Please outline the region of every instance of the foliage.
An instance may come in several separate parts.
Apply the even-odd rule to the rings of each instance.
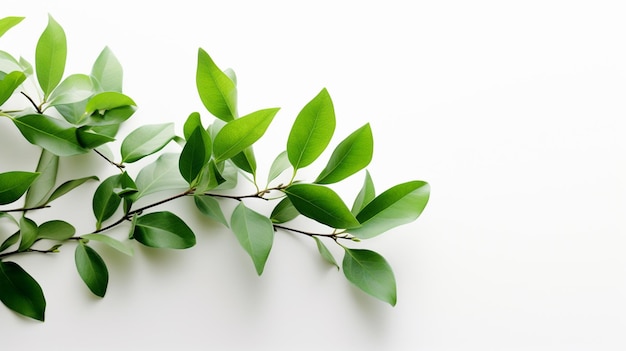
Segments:
[[[17,59],[5,52],[0,52],[0,109],[11,97],[26,104],[19,110],[0,110],[0,116],[12,121],[17,131],[28,141],[42,150],[33,170],[17,170],[0,173],[0,299],[10,310],[34,319],[44,321],[46,302],[41,286],[14,260],[19,255],[33,253],[58,253],[62,247],[74,247],[76,271],[92,294],[102,297],[106,294],[109,277],[107,265],[91,242],[105,244],[126,255],[133,255],[133,241],[154,248],[185,249],[195,246],[197,233],[178,214],[156,208],[171,201],[191,201],[200,213],[230,229],[250,258],[257,273],[262,275],[277,232],[289,232],[311,238],[324,261],[343,271],[348,280],[364,292],[392,305],[396,304],[396,283],[391,267],[383,257],[374,251],[346,247],[346,242],[358,243],[415,220],[421,213],[429,200],[429,185],[422,181],[410,181],[396,185],[377,195],[372,178],[366,170],[373,156],[373,135],[369,124],[365,124],[339,142],[319,175],[311,182],[298,178],[298,171],[316,162],[329,145],[334,135],[336,121],[332,98],[325,88],[301,109],[294,121],[283,151],[272,162],[265,187],[259,186],[254,145],[265,133],[280,109],[267,108],[239,116],[237,105],[237,85],[233,70],[221,70],[205,50],[198,49],[196,84],[200,101],[215,120],[210,124],[203,124],[199,111],[190,113],[179,136],[173,123],[142,125],[121,139],[118,158],[112,152],[120,125],[136,113],[136,102],[122,91],[123,69],[111,50],[106,47],[97,58],[89,74],[66,74],[67,43],[64,29],[50,16],[48,24],[37,42],[34,66],[22,58]],[[78,234],[71,223],[58,219],[38,223],[29,215],[34,211],[44,211],[55,200],[71,192],[88,182],[97,182],[96,190],[90,196],[94,227],[91,232]],[[88,153],[115,167],[115,174],[107,177],[95,175],[71,179],[59,179],[60,159]],[[329,186],[356,174],[364,170],[365,180],[351,207]],[[301,215],[319,224],[326,232],[313,232],[286,224]],[[0,36],[22,21],[19,16],[0,19]],[[242,195],[234,194],[239,179],[250,181],[257,191]],[[111,228],[128,226],[128,239],[121,241],[109,235]],[[341,267],[326,243],[337,243],[344,255]],[[250,202],[261,199],[268,201],[267,214],[252,209]],[[141,159],[147,159],[133,178],[127,168]],[[275,185],[277,178],[291,169],[290,181]],[[226,201],[237,201],[237,206],[229,214],[224,211]],[[140,206],[135,205],[148,195],[159,200]],[[24,81],[33,81],[36,91],[28,91]],[[163,151],[170,143],[177,152]],[[22,198],[23,206],[12,205]]]

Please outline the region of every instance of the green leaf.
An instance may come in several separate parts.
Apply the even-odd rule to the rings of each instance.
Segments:
[[[94,92],[94,86],[90,77],[83,74],[75,74],[67,77],[54,89],[50,95],[48,103],[52,106],[75,103],[85,100],[91,96]]]
[[[187,188],[185,181],[181,176],[178,169],[178,154],[166,153],[160,156],[156,161],[145,166],[138,174],[135,181],[138,191],[134,196],[135,201],[136,200],[146,195],[160,191]]]
[[[220,70],[209,55],[202,49],[200,48],[198,52],[198,62],[196,76],[196,83],[198,92],[201,100],[204,105],[211,114],[220,119],[227,122],[237,118],[237,91],[235,83],[229,76]]]
[[[4,76],[0,82],[0,105],[3,105],[12,95],[17,88],[23,83],[27,76],[23,73],[18,71],[14,71]]]
[[[10,17],[5,17],[1,19],[0,20],[0,37],[2,36],[10,29],[21,22],[24,18],[25,17],[18,17],[8,16]]]
[[[44,321],[46,302],[40,285],[25,271],[17,264],[17,263],[0,261],[0,291],[0,301],[10,309],[20,314],[40,321]]]
[[[46,28],[40,37],[36,47],[35,60],[35,67],[39,84],[44,93],[45,102],[50,94],[62,79],[66,62],[67,50],[67,46],[65,33],[61,26],[49,15],[49,21]]]
[[[214,220],[221,223],[227,227],[229,227],[228,223],[222,211],[218,201],[214,198],[210,196],[203,196],[196,195],[194,198],[195,206],[199,209],[201,213]]]
[[[164,124],[145,125],[136,129],[127,136],[122,143],[121,147],[122,163],[131,163],[139,160],[144,157],[152,154],[160,150],[168,144],[175,136],[174,123],[166,123]]]
[[[329,143],[335,130],[335,116],[333,104],[327,89],[323,89],[319,94],[308,103],[299,113],[293,125],[288,138],[287,147],[288,158],[295,170],[302,168],[309,165],[317,159],[325,149]]]
[[[39,226],[38,231],[37,238],[54,240],[63,241],[73,237],[76,231],[74,227],[71,224],[61,220],[52,220],[43,223]]]
[[[6,52],[0,50],[0,72],[5,73],[5,74],[10,72],[19,71],[23,72],[28,75],[20,64],[13,56]]]
[[[373,139],[370,125],[366,124],[351,134],[336,147],[329,160],[327,165],[317,178],[315,182],[319,184],[328,184],[340,181],[350,176],[364,168],[370,163],[373,155]]]
[[[240,169],[244,171],[253,175],[254,176],[256,172],[257,165],[255,156],[254,151],[252,145],[237,154],[231,158],[232,163],[236,165]]]
[[[287,151],[283,151],[278,155],[272,163],[270,169],[267,182],[268,184],[275,179],[287,169],[290,165],[287,153]]]
[[[350,249],[344,247],[345,253],[342,265],[344,273],[347,279],[363,291],[378,299],[388,303],[393,306],[395,306],[397,299],[395,278],[391,267],[383,257],[374,251],[359,249]]]
[[[104,261],[96,251],[82,242],[79,242],[75,250],[75,262],[77,270],[80,276],[92,293],[100,297],[104,297],[106,292],[109,278],[108,270]]]
[[[294,184],[283,190],[287,195],[297,210],[303,215],[321,223],[337,229],[341,229],[358,227],[359,223],[338,195],[334,191],[327,187],[313,184]]]
[[[38,229],[37,225],[34,221],[30,219],[25,217],[20,217],[20,229],[21,241],[18,250],[20,251],[24,251],[31,247],[37,239],[38,235]]]
[[[31,143],[39,146],[59,156],[70,156],[84,153],[88,151],[83,148],[77,138],[77,129],[66,121],[44,115],[32,114],[12,119],[24,137]]]
[[[36,172],[40,174],[31,185],[26,194],[24,207],[29,208],[40,206],[45,204],[48,197],[55,185],[58,171],[59,161],[59,157],[44,149],[42,149],[36,170]]]
[[[100,234],[96,233],[87,234],[80,237],[87,240],[92,240],[100,242],[105,244],[116,250],[129,256],[133,256],[134,252],[133,248],[131,246],[127,245],[122,242],[107,235]]]
[[[77,129],[77,138],[82,147],[86,149],[94,149],[104,144],[114,141],[116,139],[108,135],[100,133],[95,130],[94,127],[88,126],[84,126]]]
[[[322,257],[323,258],[329,263],[337,267],[338,271],[340,267],[338,264],[332,254],[323,242],[317,237],[313,236],[313,238],[315,241],[319,252]]]
[[[97,222],[95,226],[100,230],[102,222],[111,217],[117,210],[121,202],[121,198],[115,191],[120,185],[120,175],[113,175],[104,180],[97,188],[94,194],[92,205],[93,212]]]
[[[0,173],[0,205],[3,205],[11,203],[19,199],[27,190],[39,175],[39,173],[16,171],[9,171],[11,172]]]
[[[99,181],[98,177],[94,176],[90,176],[72,180],[70,180],[65,182],[55,189],[45,203],[47,204],[58,198],[62,196],[81,185],[90,180],[94,180]]]
[[[231,218],[231,228],[236,237],[241,245],[251,257],[258,275],[262,274],[273,243],[274,235],[274,230],[270,219],[248,208],[241,201],[233,212]]]
[[[132,106],[136,106],[136,103],[129,97],[121,93],[112,91],[102,92],[93,96],[88,102],[85,108],[85,112],[88,114],[91,114],[96,111],[104,111],[111,110],[123,107]]]
[[[369,172],[366,171],[365,181],[361,189],[357,195],[354,201],[351,212],[356,216],[365,206],[375,198],[375,187]]]
[[[183,129],[183,133],[185,140],[188,140],[191,135],[196,128],[202,128],[201,117],[199,113],[197,112],[192,112],[188,117],[184,124]]]
[[[296,218],[300,214],[296,208],[293,205],[291,201],[288,197],[284,197],[274,208],[270,216],[272,223],[284,223],[292,220]]]
[[[20,233],[21,232],[17,231],[6,239],[5,240],[0,246],[0,252],[2,252],[18,242],[20,238]]]
[[[209,160],[211,155],[210,146],[210,139],[208,133],[200,126],[193,131],[182,150],[179,160],[179,171],[183,178],[190,184],[196,179]]]
[[[137,218],[133,235],[134,239],[143,244],[150,247],[159,248],[184,249],[189,248],[195,245],[196,241],[195,235],[183,220],[171,212],[164,211],[162,212],[156,212],[144,215]]]
[[[255,143],[265,132],[279,109],[277,108],[272,108],[257,111],[240,118],[227,123],[216,135],[213,146],[216,162],[220,162],[229,159]]]
[[[382,193],[366,205],[358,214],[356,218],[361,223],[361,227],[348,230],[351,234],[359,238],[364,239],[371,238],[397,226],[411,222],[418,218],[427,204],[429,198],[430,190],[428,183],[421,181],[411,181],[394,186]]]
[[[109,47],[105,47],[99,55],[92,68],[91,75],[98,83],[100,90],[103,91],[122,92],[123,70],[121,65]]]

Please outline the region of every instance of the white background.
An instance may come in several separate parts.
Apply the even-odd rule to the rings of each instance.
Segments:
[[[334,145],[353,130],[370,121],[375,136],[375,156],[369,168],[379,191],[406,180],[421,179],[432,183],[431,201],[422,216],[415,222],[358,245],[383,253],[394,269],[398,283],[398,303],[395,309],[360,292],[320,259],[311,240],[286,233],[278,234],[263,277],[257,277],[250,260],[230,232],[194,214],[185,201],[170,205],[198,230],[198,245],[187,251],[155,251],[137,246],[133,259],[100,247],[111,274],[109,289],[103,300],[92,297],[74,270],[71,244],[55,257],[23,256],[15,259],[42,284],[48,303],[45,323],[35,322],[0,308],[0,347],[7,350],[64,349],[116,350],[625,350],[626,244],[626,122],[626,8],[621,1],[212,1],[141,1],[15,1],[2,3],[2,15],[20,15],[28,18],[0,39],[1,49],[33,60],[35,44],[51,13],[67,32],[69,51],[67,73],[86,73],[104,45],[111,47],[125,69],[125,90],[141,107],[121,135],[142,124],[176,121],[179,133],[188,113],[200,110],[206,123],[210,120],[194,90],[197,47],[205,48],[221,68],[233,67],[238,75],[241,114],[276,106],[283,108],[257,148],[261,174],[265,174],[273,157],[285,147],[286,136],[298,110],[325,86],[334,100],[338,121]],[[35,168],[35,150],[22,142],[11,123],[2,120],[1,168]],[[72,219],[82,233],[93,229],[88,186],[39,215]],[[104,175],[115,171],[94,156],[66,160],[62,176],[70,177],[89,172]],[[350,203],[362,181],[362,173],[336,188]],[[326,161],[302,172],[313,177]]]

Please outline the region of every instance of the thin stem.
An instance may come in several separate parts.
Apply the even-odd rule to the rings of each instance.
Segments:
[[[116,167],[121,171],[123,171],[125,167],[126,166],[120,163],[117,163],[111,160],[106,156],[96,149],[93,149],[94,152],[100,156],[105,160],[112,165]]]
[[[203,193],[202,195],[214,197],[232,199],[232,200],[241,201],[246,198],[255,198],[262,199],[267,201],[271,199],[263,197],[272,191],[277,190],[282,190],[287,188],[281,184],[278,186],[257,191],[257,192],[253,194],[243,195],[230,195],[210,193]]]
[[[353,236],[347,233],[342,232],[338,233],[335,232],[331,233],[314,233],[286,227],[279,225],[274,224],[273,226],[275,230],[279,229],[296,233],[301,234],[312,237],[316,236],[321,237],[327,237],[331,238],[336,241],[339,239],[352,240]]]
[[[41,114],[44,112],[40,109],[42,108],[36,104],[31,97],[26,94],[26,93],[22,91],[23,92],[19,92],[24,96],[25,96],[34,107],[39,114]]]
[[[22,251],[17,250],[0,254],[0,259],[10,256],[18,254],[29,253],[33,252],[40,253],[48,254],[49,253],[57,253],[53,250],[44,250],[32,249],[33,248]]]
[[[27,208],[12,209],[6,210],[0,210],[0,212],[6,213],[13,212],[27,212],[27,211],[40,209],[52,207],[49,205],[42,205],[40,206],[39,206]]]

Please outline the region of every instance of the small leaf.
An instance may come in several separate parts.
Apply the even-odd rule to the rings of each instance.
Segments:
[[[184,124],[183,129],[183,133],[185,140],[188,140],[191,135],[195,129],[199,127],[202,128],[201,118],[199,113],[197,112],[192,112],[188,117]]]
[[[90,77],[83,74],[75,74],[67,77],[54,89],[50,95],[48,102],[50,106],[54,106],[64,104],[69,104],[78,102],[88,99],[94,92],[94,86]]]
[[[274,234],[273,226],[270,219],[248,208],[241,201],[233,212],[231,219],[231,228],[241,245],[251,257],[258,275],[262,274],[268,257],[273,244]]]
[[[240,169],[244,171],[253,175],[254,176],[256,172],[257,165],[255,156],[254,151],[252,145],[237,154],[231,158],[232,163],[236,165]]]
[[[216,162],[220,162],[229,159],[255,143],[265,132],[279,109],[277,108],[271,108],[257,111],[240,118],[227,123],[216,135],[213,146]]]
[[[359,223],[355,218],[339,196],[332,190],[324,186],[312,184],[294,184],[285,189],[284,191],[298,211],[305,216],[336,229],[359,227]]]
[[[207,145],[210,145],[210,140],[207,132],[201,127],[197,127],[192,133],[184,146],[179,159],[179,171],[183,178],[190,184],[197,178],[203,168],[207,163],[210,158],[211,153]]]
[[[42,223],[39,227],[38,230],[37,238],[54,240],[63,241],[73,237],[76,231],[74,227],[70,224],[64,221],[60,220],[53,220]]]
[[[194,234],[184,221],[174,214],[170,212],[164,211],[138,216],[133,234],[134,239],[143,244],[150,247],[159,248],[184,249],[189,248],[195,245],[196,239]]]
[[[292,220],[296,218],[300,214],[296,208],[293,205],[288,197],[285,197],[275,206],[270,216],[272,223],[284,223]]]
[[[342,266],[346,278],[360,289],[378,299],[388,303],[394,307],[397,300],[395,278],[392,269],[384,258],[374,251],[359,249],[349,249],[344,247],[345,253]]]
[[[323,242],[318,238],[314,236],[313,237],[314,241],[315,240],[318,250],[320,254],[326,261],[335,266],[336,266],[339,271],[339,267],[340,268],[338,264],[332,254]]]
[[[366,205],[355,218],[361,223],[361,227],[348,230],[350,233],[358,238],[365,239],[371,238],[397,226],[411,222],[418,218],[427,204],[429,198],[430,190],[428,183],[421,181],[412,181],[397,185],[389,189],[382,193]]]
[[[322,184],[328,184],[340,181],[352,175],[365,167],[370,163],[373,153],[373,139],[370,125],[366,124],[351,134],[336,147],[329,160],[327,165],[317,178],[315,183]]]
[[[0,252],[2,252],[5,250],[18,242],[20,238],[20,233],[21,232],[17,231],[6,239],[5,240],[0,246]]]
[[[18,71],[14,71],[4,76],[0,82],[0,105],[3,105],[13,94],[16,89],[23,83],[27,76],[23,73]]]
[[[0,173],[0,205],[3,205],[11,203],[19,199],[27,190],[39,175],[39,173],[16,171],[9,171],[11,172]]]
[[[79,242],[75,250],[75,262],[77,270],[80,276],[92,293],[100,297],[104,297],[106,292],[109,278],[108,270],[104,261],[96,251],[82,242]]]
[[[275,179],[290,166],[289,160],[288,158],[287,151],[283,151],[278,155],[272,163],[270,169],[267,182],[268,184]]]
[[[86,126],[77,128],[77,138],[81,146],[86,149],[94,149],[104,144],[114,141],[116,139],[104,133],[99,133],[97,130],[98,127]]]
[[[36,114],[32,114],[12,119],[24,137],[31,143],[39,146],[59,156],[70,156],[84,153],[88,150],[83,148],[77,138],[76,131],[77,129],[66,121],[54,118],[49,116]]]
[[[333,104],[327,89],[324,89],[314,98],[300,111],[293,125],[288,138],[287,147],[288,157],[291,164],[296,170],[304,167],[315,161],[325,149],[329,143],[335,130],[335,116]]]
[[[0,261],[0,296],[0,300],[10,309],[20,314],[40,321],[44,321],[46,302],[40,285],[25,271],[17,264],[17,263]]]
[[[81,185],[90,180],[100,180],[95,176],[88,176],[90,177],[85,177],[77,179],[71,180],[65,182],[55,189],[45,203],[49,203]]]
[[[178,168],[178,155],[171,153],[164,153],[156,161],[145,166],[138,174],[135,181],[138,191],[134,196],[135,200],[152,193],[165,190],[186,188],[187,184],[180,174]]]
[[[97,188],[93,197],[92,204],[93,212],[97,222],[95,226],[100,230],[102,222],[111,217],[117,210],[121,202],[121,198],[115,191],[120,185],[120,175],[113,175],[104,180]]]
[[[103,111],[112,110],[123,107],[132,106],[136,106],[136,103],[129,97],[121,93],[113,91],[109,91],[105,92],[102,92],[93,96],[88,102],[85,108],[85,111],[87,114],[91,114],[96,111]]]
[[[121,65],[109,47],[105,47],[99,55],[92,68],[91,75],[98,83],[99,87],[102,91],[122,92],[123,70]]]
[[[25,17],[20,17],[8,16],[10,17],[5,17],[1,19],[0,20],[0,37],[2,36],[10,29],[21,22],[24,18]]]
[[[196,76],[196,84],[199,95],[202,102],[209,112],[218,118],[226,122],[234,120],[237,116],[237,91],[235,83],[221,70],[216,65],[212,59],[201,47],[198,52],[198,60]]]
[[[214,198],[210,196],[203,196],[196,195],[194,198],[195,206],[199,209],[201,213],[214,220],[221,223],[227,227],[229,227],[228,223],[222,211],[218,201]]]
[[[55,185],[58,171],[59,161],[59,157],[44,149],[42,149],[36,170],[40,174],[31,185],[26,194],[24,207],[29,208],[36,207],[45,204],[48,197]]]
[[[35,66],[37,74],[37,78],[40,86],[44,93],[44,100],[46,100],[50,94],[62,79],[66,62],[67,50],[67,46],[65,33],[61,26],[49,15],[49,21],[46,28],[40,37],[36,47],[35,60]]]
[[[127,136],[122,143],[121,147],[122,163],[132,163],[144,157],[152,154],[160,150],[168,144],[175,137],[174,124],[172,123],[166,123],[164,124],[145,125],[136,129]]]
[[[375,187],[369,172],[366,171],[365,181],[361,189],[357,195],[354,201],[351,212],[356,216],[365,206],[375,198]]]
[[[20,217],[20,229],[21,241],[18,250],[20,251],[24,251],[28,249],[33,245],[36,240],[38,236],[38,229],[37,225],[34,221],[30,219],[25,217]]]
[[[82,236],[83,239],[97,241],[105,244],[116,250],[129,256],[133,256],[134,252],[132,247],[122,242],[107,235],[100,234],[96,233],[88,234]]]

